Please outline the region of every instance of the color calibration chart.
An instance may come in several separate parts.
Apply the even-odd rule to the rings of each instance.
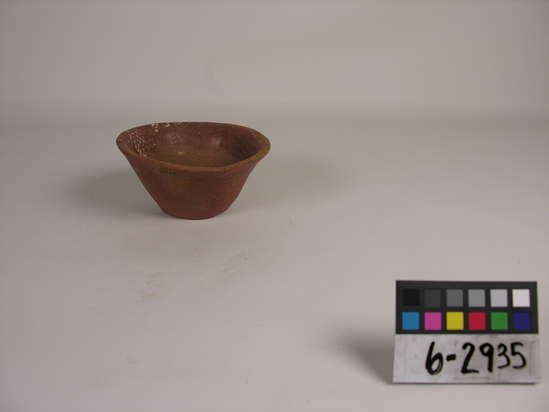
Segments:
[[[540,347],[538,331],[537,282],[456,282],[434,281],[396,281],[396,327],[393,382],[401,383],[535,383],[540,381]]]

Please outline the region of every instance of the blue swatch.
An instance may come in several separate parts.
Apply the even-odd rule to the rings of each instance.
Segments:
[[[405,330],[419,330],[419,312],[402,312],[402,329]]]
[[[530,313],[524,312],[516,312],[518,313],[514,313],[514,330],[530,330]]]

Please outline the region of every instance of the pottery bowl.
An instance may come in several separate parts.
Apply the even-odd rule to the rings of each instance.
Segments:
[[[119,148],[125,156],[147,190],[163,211],[175,217],[189,219],[206,219],[217,215],[228,209],[238,196],[251,172],[257,164],[270,151],[270,142],[265,136],[250,128],[228,124],[196,122],[151,124],[130,129],[120,134],[116,141]]]

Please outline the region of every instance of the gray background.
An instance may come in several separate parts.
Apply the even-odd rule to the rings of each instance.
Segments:
[[[50,1],[0,1],[0,411],[334,411],[440,411],[547,411],[549,406],[547,339],[549,244],[549,3],[529,1],[87,1]],[[395,295],[395,280],[538,280],[543,383],[531,385],[392,385]],[[149,122],[206,120],[242,124],[259,130],[272,140],[272,151],[255,169],[237,201],[226,213],[206,221],[177,220],[163,214],[141,185],[113,141],[122,130]]]

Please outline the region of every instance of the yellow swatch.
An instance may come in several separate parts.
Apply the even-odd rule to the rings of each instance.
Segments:
[[[464,328],[464,316],[463,312],[447,312],[446,317],[446,326],[447,330],[463,330]]]

